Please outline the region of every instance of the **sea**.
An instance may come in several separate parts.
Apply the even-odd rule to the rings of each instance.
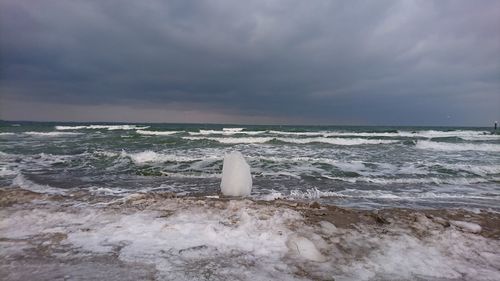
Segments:
[[[226,152],[240,151],[250,166],[253,179],[252,199],[268,201],[278,199],[305,201],[362,209],[401,208],[455,208],[500,210],[500,135],[485,127],[406,127],[384,126],[283,126],[204,124],[139,124],[93,123],[10,122],[0,122],[0,186],[21,188],[41,193],[62,194],[79,190],[118,197],[139,192],[172,192],[179,196],[214,196],[219,194],[223,160]]]

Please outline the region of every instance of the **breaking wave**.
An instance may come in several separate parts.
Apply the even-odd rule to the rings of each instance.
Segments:
[[[223,129],[222,131],[218,130],[199,130],[199,132],[187,132],[191,135],[234,135],[238,134],[255,135],[266,133],[266,131],[251,131],[231,130],[225,130]]]
[[[325,132],[294,132],[282,131],[270,130],[269,133],[279,135],[285,135],[304,136],[323,136],[327,133]]]
[[[165,136],[172,135],[180,132],[178,131],[153,131],[141,130],[137,130],[136,133],[143,135],[148,135]]]
[[[397,143],[397,140],[390,140],[372,139],[350,138],[333,138],[317,137],[315,138],[276,138],[276,140],[284,142],[301,144],[318,143],[323,143],[337,145],[354,145],[375,144],[388,144]]]
[[[63,136],[74,136],[83,134],[84,133],[70,132],[59,132],[55,131],[57,132],[24,132],[24,134],[35,136],[44,136],[48,137]]]
[[[121,152],[120,156],[130,158],[134,163],[139,164],[150,163],[173,162],[193,162],[197,161],[218,160],[222,160],[222,157],[209,157],[211,156],[203,157],[194,157],[179,155],[164,153],[160,153],[149,150],[135,153],[128,153],[124,151]]]
[[[55,126],[56,131],[57,130],[71,130],[92,129],[98,129],[117,130],[140,130],[149,128],[150,126],[127,125],[82,125],[80,126]]]
[[[244,128],[223,128],[223,131],[232,132],[238,132],[243,131]]]
[[[243,144],[260,143],[265,143],[270,141],[274,139],[271,137],[229,137],[225,138],[221,137],[183,137],[183,139],[192,140],[209,140],[216,141],[220,143],[229,144],[235,144],[239,143]]]
[[[489,179],[478,177],[469,178],[463,177],[450,177],[446,178],[438,177],[414,178],[388,178],[366,177],[334,177],[327,175],[322,175],[322,177],[329,179],[342,181],[354,183],[362,182],[369,183],[373,183],[382,185],[395,184],[435,184],[440,185],[444,184],[467,185],[475,184],[480,183],[486,183],[490,181]]]
[[[299,190],[294,190],[290,191],[289,195],[285,195],[278,192],[273,193],[275,198],[280,198],[280,193],[282,198],[295,199],[318,199],[328,197],[353,198],[382,199],[408,200],[425,199],[460,199],[467,198],[472,199],[495,200],[500,198],[500,194],[494,197],[489,196],[487,197],[478,195],[460,194],[455,194],[435,192],[431,191],[419,193],[412,193],[402,192],[398,194],[389,191],[379,190],[370,190],[348,189],[337,191],[322,191],[315,188],[303,191]]]
[[[234,129],[232,128],[225,128],[222,130],[201,130],[198,132],[189,132],[190,135],[228,135],[241,134],[254,135],[261,134],[272,135],[314,137],[360,137],[364,138],[377,137],[408,138],[425,138],[429,139],[436,138],[459,138],[463,140],[500,140],[500,135],[493,135],[486,131],[463,130],[451,131],[426,130],[420,131],[402,131],[380,132],[353,132],[331,131],[326,130],[324,131],[281,131],[277,130],[259,131],[246,131],[241,128]]]
[[[446,151],[473,151],[496,152],[500,152],[500,144],[479,143],[481,144],[465,143],[449,143],[439,142],[420,140],[416,142],[416,147],[420,149],[426,149]]]
[[[47,194],[65,194],[66,192],[62,189],[57,188],[49,186],[50,185],[43,185],[37,184],[25,178],[22,174],[18,174],[13,180],[12,182],[12,186],[16,186],[21,188],[22,189],[28,190],[33,192]]]
[[[396,143],[400,141],[394,140],[366,139],[356,138],[349,139],[347,138],[327,138],[323,137],[309,138],[279,138],[267,137],[230,137],[226,138],[222,137],[183,137],[184,139],[191,140],[209,140],[216,141],[220,143],[229,144],[235,144],[239,143],[243,144],[248,143],[265,143],[274,140],[282,142],[299,144],[322,143],[337,145],[353,145],[376,144],[387,144]]]

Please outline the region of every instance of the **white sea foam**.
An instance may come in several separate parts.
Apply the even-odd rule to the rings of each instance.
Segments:
[[[137,164],[151,163],[170,162],[187,162],[217,160],[222,160],[222,156],[218,157],[216,156],[196,157],[183,155],[179,155],[167,153],[151,151],[152,150],[148,150],[140,152],[134,153],[129,153],[122,150],[121,157],[128,157]]]
[[[430,141],[422,140],[418,140],[416,146],[417,148],[422,149],[426,149],[446,151],[472,151],[495,152],[500,152],[500,144],[479,143],[481,144],[465,143],[449,143]]]
[[[419,193],[413,192],[397,192],[382,190],[370,190],[348,189],[337,191],[323,191],[316,188],[304,190],[291,190],[288,195],[275,192],[274,197],[292,199],[305,199],[312,200],[329,197],[350,198],[381,199],[408,200],[442,199],[472,199],[493,200],[497,200],[500,198],[500,194],[493,196],[484,196],[472,194],[461,194],[438,192],[431,192],[433,191]],[[261,196],[265,199],[268,196]],[[270,197],[272,201],[272,197]]]
[[[354,145],[377,144],[386,144],[397,143],[397,140],[389,140],[373,139],[351,138],[333,138],[317,137],[315,138],[276,138],[276,140],[291,143],[303,144],[316,143],[324,143],[336,145],[348,145],[346,146]]]
[[[199,132],[187,132],[191,135],[195,135],[193,136],[200,135],[234,135],[238,134],[245,135],[257,135],[265,133],[265,131],[251,131],[231,130],[221,130],[223,131],[215,130],[199,130]]]
[[[127,156],[133,161],[138,164],[141,164],[151,162],[161,162],[172,161],[176,161],[176,159],[175,155],[161,154],[153,151],[147,150],[149,151],[145,151],[136,153],[130,153],[122,152],[122,156]]]
[[[18,171],[12,170],[8,168],[10,167],[6,166],[0,166],[0,176],[9,176],[18,174]]]
[[[459,164],[439,163],[427,163],[426,165],[430,167],[435,165],[437,166],[441,166],[444,168],[453,170],[458,171],[464,171],[471,172],[478,175],[483,176],[493,175],[496,174],[500,174],[500,165],[493,164],[491,165],[481,165],[463,164]]]
[[[479,177],[441,177],[443,178],[437,177],[413,178],[394,178],[372,177],[338,177],[326,175],[322,175],[322,177],[334,180],[338,180],[343,181],[354,183],[360,182],[373,183],[384,185],[389,184],[439,184],[437,185],[446,184],[467,185],[481,183],[485,183],[490,181],[490,179]]]
[[[240,143],[243,144],[248,143],[246,144],[257,143],[265,143],[272,140],[274,138],[270,137],[183,137],[183,139],[192,140],[211,140],[226,144],[236,144]]]
[[[276,140],[289,143],[301,144],[320,143],[324,143],[336,145],[353,145],[376,144],[386,144],[397,143],[397,140],[388,140],[352,138],[326,138],[322,137],[310,138],[289,138],[257,137],[183,137],[184,139],[193,140],[211,140],[226,144],[249,143],[264,143],[268,142],[272,140]]]
[[[223,131],[232,132],[239,132],[243,130],[243,128],[223,128]]]
[[[277,177],[284,176],[292,178],[300,179],[302,177],[299,175],[291,172],[285,171],[281,171],[277,172],[262,172],[261,175],[264,176],[268,176],[272,177],[279,176]]]
[[[388,163],[372,162],[365,162],[356,160],[350,161],[341,161],[329,158],[311,157],[287,157],[265,156],[247,157],[256,161],[271,161],[280,164],[294,164],[294,167],[300,168],[300,166],[315,164],[320,163],[334,166],[345,172],[355,172],[365,176],[369,176],[372,178],[376,176],[393,175],[418,175],[435,174],[437,169],[442,168],[452,170],[456,172],[471,172],[480,176],[486,176],[500,174],[500,165],[485,165],[457,164],[437,162],[418,163],[405,163],[398,165]],[[438,178],[434,177],[421,179],[414,179],[406,177],[401,179],[399,183],[440,183],[447,182],[447,178]],[[451,183],[467,183],[467,181],[453,177]],[[391,179],[380,179],[380,184],[391,183]],[[359,178],[358,181],[369,181],[369,178]],[[478,182],[479,178],[471,178],[472,182]],[[346,178],[350,181],[357,181],[353,178]]]
[[[56,131],[57,130],[71,130],[92,129],[98,129],[117,130],[140,130],[149,128],[150,126],[127,125],[80,125],[78,126],[55,126]]]
[[[133,191],[127,189],[115,188],[110,188],[98,187],[94,186],[89,188],[89,191],[94,194],[114,195],[121,195],[133,193]]]
[[[172,135],[180,132],[178,131],[153,131],[141,130],[137,130],[136,133],[143,135],[150,135],[165,136]]]
[[[328,132],[296,132],[282,131],[270,130],[269,133],[274,134],[281,135],[285,135],[302,136],[323,136]]]
[[[464,130],[448,131],[428,130],[423,131],[418,131],[414,133],[406,132],[401,132],[405,135],[410,136],[418,136],[428,138],[451,137],[457,137],[465,139],[473,140],[490,139],[500,139],[500,136],[496,135],[491,135],[490,132],[484,131]]]
[[[354,135],[369,137],[409,137],[432,138],[439,138],[454,137],[461,138],[465,140],[483,140],[500,139],[500,136],[496,135],[492,135],[485,131],[463,130],[449,131],[427,130],[421,131],[415,131],[381,132],[368,133],[358,132],[354,133]],[[353,134],[349,132],[339,133],[344,136]],[[337,132],[333,132],[326,135],[340,135]]]
[[[71,132],[59,132],[56,131],[52,132],[24,132],[24,134],[35,136],[45,137],[49,137],[66,136],[73,136],[80,135],[83,133]]]
[[[15,133],[9,132],[2,132],[1,131],[0,136],[10,136],[15,135]]]
[[[463,130],[449,131],[428,130],[418,131],[408,131],[386,132],[356,132],[334,131],[301,132],[295,132],[271,130],[270,129],[269,133],[277,135],[313,136],[333,137],[336,136],[349,137],[347,136],[356,137],[411,137],[428,138],[451,137],[461,138],[465,140],[493,140],[500,139],[500,135],[493,135],[486,131]]]

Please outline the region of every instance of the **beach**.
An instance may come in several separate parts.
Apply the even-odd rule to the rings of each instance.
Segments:
[[[0,281],[134,281],[138,280],[171,281],[500,281],[500,1],[328,1],[261,0],[255,1],[122,1],[0,0]]]
[[[115,124],[3,122],[0,134],[0,214],[0,275],[5,280],[494,280],[500,279],[500,154],[500,136],[482,128],[436,127],[248,126],[182,124]],[[221,195],[221,180],[224,156],[234,150],[247,162],[253,188],[244,197],[229,197]]]
[[[82,192],[65,195],[48,195],[12,188],[1,188],[0,193],[0,237],[1,252],[0,273],[4,280],[254,280],[498,280],[500,276],[500,214],[487,212],[476,213],[462,210],[432,210],[386,209],[378,211],[358,210],[305,202],[283,200],[263,201],[218,196],[178,197],[172,193],[161,192],[132,194],[124,198],[105,195],[97,196]]]

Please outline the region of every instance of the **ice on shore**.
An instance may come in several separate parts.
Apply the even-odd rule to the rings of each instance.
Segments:
[[[314,243],[308,239],[302,236],[292,235],[287,242],[287,247],[294,253],[299,256],[308,260],[318,262],[323,262],[327,260],[318,250]]]
[[[225,155],[223,163],[222,179],[221,184],[221,191],[223,195],[230,196],[249,196],[251,192],[252,186],[252,179],[249,166],[241,153],[237,151],[233,151]]]
[[[78,280],[75,269],[78,265],[83,280],[145,280],[132,274],[127,278],[122,277],[129,272],[147,272],[148,279],[165,280],[334,280],[340,281],[363,280],[478,280],[487,281],[500,280],[500,241],[495,237],[490,238],[467,231],[481,227],[475,223],[435,217],[431,218],[416,212],[391,213],[397,218],[387,225],[374,225],[362,222],[342,225],[342,220],[333,225],[319,210],[316,214],[325,221],[316,221],[317,217],[308,218],[302,209],[289,204],[262,204],[249,200],[220,200],[201,198],[186,198],[160,199],[150,194],[136,194],[123,201],[95,205],[88,203],[61,200],[62,196],[56,196],[53,201],[14,205],[0,209],[0,273],[6,272],[2,280],[24,280],[33,279],[54,280],[66,275]],[[362,213],[339,209],[339,216]],[[453,227],[444,226],[448,221]]]
[[[480,233],[482,229],[480,225],[474,223],[462,221],[451,220],[450,223],[451,224],[467,232],[474,233]]]

